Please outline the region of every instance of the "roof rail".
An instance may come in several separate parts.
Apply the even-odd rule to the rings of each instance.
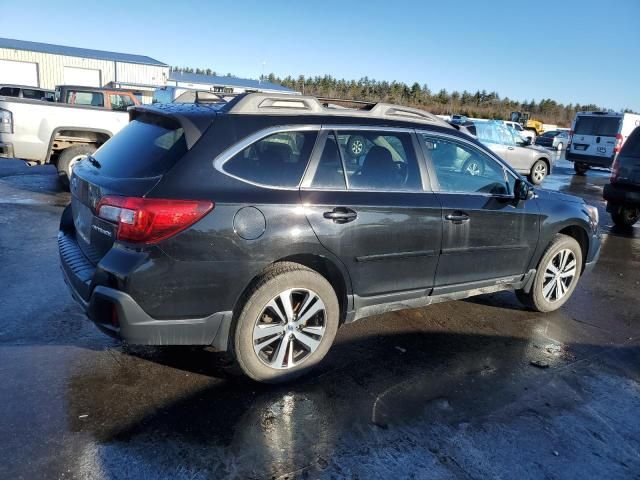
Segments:
[[[267,114],[294,115],[298,114],[356,116],[386,118],[401,121],[415,121],[433,123],[443,126],[451,127],[447,122],[428,112],[420,109],[385,103],[375,103],[352,100],[333,99],[299,95],[259,93],[249,93],[240,95],[228,103],[226,111],[233,114],[257,114],[262,113]]]
[[[315,97],[305,96],[295,96],[288,94],[277,94],[251,93],[236,98],[237,100],[227,112],[235,114],[254,114],[258,113],[273,114],[280,114],[323,113],[326,111]]]

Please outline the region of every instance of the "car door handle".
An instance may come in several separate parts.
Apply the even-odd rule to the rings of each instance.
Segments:
[[[508,150],[515,150],[515,147],[511,146],[510,147],[509,145]]]
[[[335,207],[332,211],[324,212],[322,217],[333,220],[336,223],[347,223],[352,221],[357,218],[357,213],[349,208],[341,207]]]
[[[455,224],[461,224],[466,223],[470,221],[470,219],[469,215],[462,213],[458,213],[454,214],[447,214],[445,217],[446,220],[450,221]]]

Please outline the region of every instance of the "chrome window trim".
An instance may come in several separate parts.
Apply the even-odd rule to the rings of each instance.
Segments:
[[[313,155],[314,150],[312,150],[303,174],[297,185],[290,187],[285,187],[258,183],[238,176],[224,170],[224,164],[246,148],[259,141],[271,135],[278,133],[306,131],[314,131],[318,132],[322,129],[320,125],[282,125],[280,126],[269,127],[255,132],[242,139],[226,149],[215,158],[213,159],[212,164],[217,171],[235,179],[254,186],[275,190],[296,191],[298,190],[303,179],[304,179],[306,170]],[[317,136],[313,148],[314,149],[317,142]]]
[[[510,175],[516,180],[521,177],[513,168],[491,150],[487,148],[488,152],[480,148],[475,144],[464,138],[445,133],[429,131],[421,129],[415,129],[416,135],[426,135],[449,139],[463,143],[477,150],[481,153],[495,160],[498,164],[502,166],[505,177],[505,182],[509,185],[506,175]],[[428,167],[434,171],[434,175],[429,175],[435,177],[435,182],[431,185],[438,188],[433,191],[439,194],[453,194],[458,195],[462,194],[486,196],[490,197],[515,199],[515,191],[508,195],[500,194],[494,194],[479,192],[451,192],[441,191],[438,179],[433,165],[429,163]],[[423,149],[424,147],[421,143]]]

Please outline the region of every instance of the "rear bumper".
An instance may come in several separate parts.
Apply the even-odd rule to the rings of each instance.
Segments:
[[[582,154],[578,154],[568,149],[565,156],[567,160],[591,166],[609,168],[611,167],[613,161],[613,157],[605,157],[590,155]]]
[[[619,206],[640,207],[640,185],[636,188],[630,186],[626,186],[615,184],[607,184],[604,186],[603,195],[604,199],[608,201],[607,211],[611,211],[610,208],[616,208]]]
[[[231,311],[216,312],[205,317],[196,318],[156,319],[147,314],[131,295],[107,285],[99,284],[102,272],[88,261],[71,235],[60,232],[58,238],[61,266],[64,279],[73,297],[81,306],[87,315],[103,332],[132,344],[149,345],[207,345],[223,351],[228,349],[228,339],[232,315]]]

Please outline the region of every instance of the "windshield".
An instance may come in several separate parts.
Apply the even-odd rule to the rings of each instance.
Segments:
[[[575,127],[574,133],[578,135],[585,135],[600,136],[615,137],[619,132],[621,117],[590,116],[578,116]]]

